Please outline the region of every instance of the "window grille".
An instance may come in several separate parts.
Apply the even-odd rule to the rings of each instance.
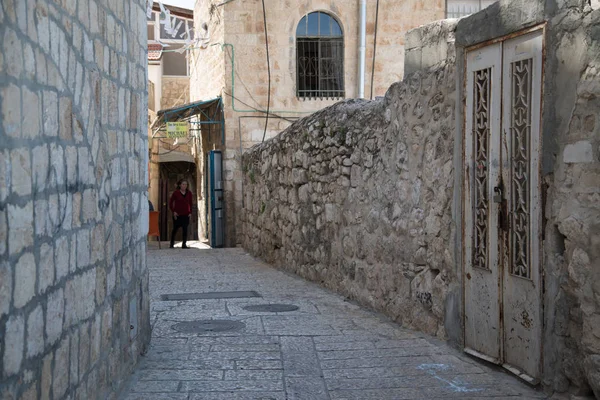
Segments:
[[[446,18],[460,18],[480,11],[497,1],[498,0],[447,0],[447,5]]]
[[[297,96],[302,99],[345,98],[344,83],[344,42],[341,27],[333,17],[323,12],[314,12],[304,16],[298,25],[296,34],[297,62]]]

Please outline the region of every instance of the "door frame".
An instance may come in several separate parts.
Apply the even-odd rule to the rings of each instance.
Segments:
[[[458,80],[459,93],[461,97],[459,103],[462,110],[456,114],[459,119],[457,126],[460,130],[459,137],[461,142],[455,149],[460,153],[460,171],[457,184],[460,189],[460,236],[460,255],[461,317],[462,348],[466,353],[479,358],[502,366],[508,371],[532,385],[539,385],[540,379],[531,377],[521,371],[515,367],[504,364],[504,331],[502,289],[503,282],[499,282],[500,322],[500,361],[474,351],[469,351],[466,347],[466,285],[465,281],[466,269],[466,245],[467,235],[466,218],[467,214],[466,183],[466,141],[470,139],[467,133],[468,88],[468,59],[469,53],[488,46],[503,42],[535,32],[541,31],[542,40],[541,73],[540,92],[539,151],[537,188],[540,198],[539,224],[536,232],[539,236],[538,246],[539,262],[540,314],[540,322],[541,326],[539,351],[540,355],[540,378],[543,376],[544,352],[545,306],[544,302],[545,284],[544,254],[543,250],[544,240],[543,234],[544,228],[545,196],[543,192],[543,185],[541,163],[544,145],[543,140],[543,122],[547,31],[547,23],[543,22],[524,29],[470,46],[462,48],[462,81]],[[505,72],[501,71],[500,89],[502,93],[500,106],[501,120],[501,136],[503,135],[504,85],[502,81]],[[501,280],[504,276],[504,263],[499,262]],[[504,46],[501,50],[502,59],[500,64],[503,68],[504,60]]]

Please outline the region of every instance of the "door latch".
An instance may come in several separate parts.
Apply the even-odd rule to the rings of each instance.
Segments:
[[[494,187],[493,202],[499,204],[498,221],[499,228],[503,231],[507,232],[508,228],[508,220],[507,201],[504,197],[503,192],[503,185],[502,180],[498,186]]]
[[[493,202],[496,203],[501,204],[502,202],[503,197],[502,194],[502,186],[500,185],[495,187],[494,188]]]

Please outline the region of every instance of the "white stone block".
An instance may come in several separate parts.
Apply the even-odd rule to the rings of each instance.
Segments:
[[[38,270],[39,270],[38,293],[44,293],[54,282],[55,271],[54,264],[54,248],[46,243],[43,243],[40,248],[40,252],[39,265]]]
[[[36,146],[32,151],[32,161],[33,181],[33,185],[37,193],[43,192],[46,187],[48,178],[49,156],[48,149],[47,145]]]
[[[25,196],[32,193],[32,184],[31,160],[29,150],[28,148],[19,148],[11,151],[12,191],[19,196]]]
[[[8,207],[9,247],[10,254],[17,254],[24,248],[33,244],[33,202],[30,201],[22,208],[16,205],[9,204]]]
[[[49,230],[48,227],[48,200],[35,200],[35,211],[36,209],[35,218],[35,232],[36,236],[41,237],[48,235]]]
[[[44,331],[44,326],[43,311],[41,305],[38,305],[29,315],[27,322],[27,358],[41,354],[44,349],[44,339],[43,335]]]
[[[35,139],[41,135],[42,119],[42,107],[38,93],[30,91],[26,88],[23,88],[23,96],[24,118],[22,129],[22,137],[30,139]]]
[[[85,267],[89,265],[90,261],[90,246],[89,231],[84,229],[80,231],[77,235],[77,268],[80,269]]]
[[[15,78],[19,79],[23,69],[23,61],[22,44],[14,31],[7,27],[5,33],[3,41],[4,47],[4,54],[3,54],[6,65],[3,72]]]
[[[11,179],[11,175],[9,172],[11,167],[10,162],[10,157],[9,152],[5,150],[6,151],[0,151],[0,202],[3,202],[7,197],[10,191]]]
[[[5,350],[3,364],[4,374],[7,376],[13,375],[19,372],[23,360],[24,338],[24,320],[22,316],[13,316],[6,322],[6,329],[4,337]]]
[[[60,346],[55,353],[55,361],[53,375],[53,388],[54,398],[62,398],[68,387],[69,379],[68,380],[69,362],[69,337],[62,340]]]
[[[58,134],[58,98],[56,93],[51,91],[44,91],[43,96],[43,110],[44,132],[45,136],[56,137]]]
[[[42,368],[41,385],[41,400],[50,400],[50,392],[52,384],[52,367],[53,353],[49,353],[43,360]]]
[[[593,150],[590,141],[580,141],[575,143],[567,145],[564,150],[563,155],[563,161],[566,163],[589,163],[594,162]]]
[[[63,148],[59,145],[52,143],[50,146],[51,174],[52,186],[57,185],[62,188],[65,182],[65,163],[64,152]]]
[[[48,342],[48,346],[54,344],[61,336],[63,326],[64,306],[64,294],[63,289],[59,289],[48,296],[46,317],[46,333]]]
[[[19,87],[9,84],[7,87],[0,89],[0,92],[2,100],[1,111],[2,121],[0,121],[4,127],[6,135],[13,137],[21,137],[21,92]]]
[[[12,295],[12,273],[10,265],[7,261],[0,264],[0,316],[1,318],[4,314],[8,314]]]
[[[20,308],[24,306],[32,299],[35,294],[36,272],[36,268],[35,259],[32,253],[24,253],[17,262],[15,269],[14,304],[16,308]]]
[[[24,65],[25,75],[28,80],[34,81],[36,76],[36,72],[35,55],[33,49],[29,43],[25,43],[24,48]],[[23,103],[26,105],[29,103]]]
[[[79,374],[78,370],[79,358],[78,356],[79,352],[79,335],[77,331],[70,337],[70,385],[75,386],[79,381]]]
[[[69,273],[69,240],[65,235],[56,239],[55,243],[55,247],[54,256],[55,256],[54,263],[56,270],[56,280],[58,281]]]

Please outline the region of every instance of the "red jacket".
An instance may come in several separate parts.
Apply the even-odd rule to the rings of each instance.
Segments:
[[[178,215],[185,216],[190,215],[192,210],[192,191],[187,190],[184,196],[178,188],[173,193],[170,199],[169,204],[171,211],[177,213]]]

